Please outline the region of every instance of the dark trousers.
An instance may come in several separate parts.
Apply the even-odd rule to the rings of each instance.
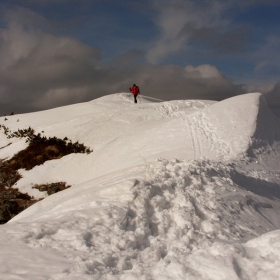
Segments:
[[[134,95],[134,103],[137,103],[137,95]]]

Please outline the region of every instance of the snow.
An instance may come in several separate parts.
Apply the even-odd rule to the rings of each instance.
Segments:
[[[279,135],[280,121],[268,107],[261,93],[250,93],[218,102],[203,100],[179,100],[166,102],[142,96],[136,106],[128,93],[118,93],[87,102],[40,112],[11,116],[5,121],[1,118],[0,123],[14,130],[31,126],[37,132],[43,131],[46,136],[67,137],[73,141],[79,141],[94,150],[91,154],[71,154],[60,159],[49,161],[28,171],[20,170],[22,177],[15,185],[23,192],[27,192],[37,198],[47,197],[14,217],[8,224],[0,226],[0,279],[165,279],[280,279],[280,208]],[[0,158],[8,158],[26,146],[23,139],[7,139],[1,134]],[[49,197],[44,193],[32,188],[34,184],[50,183],[64,181],[72,187]]]

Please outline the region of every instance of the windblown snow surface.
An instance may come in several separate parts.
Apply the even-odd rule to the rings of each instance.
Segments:
[[[91,154],[72,154],[57,160],[49,161],[28,171],[20,170],[22,178],[16,185],[22,192],[27,192],[37,198],[47,197],[21,213],[6,224],[0,226],[0,279],[102,279],[141,280],[208,279],[280,279],[280,157],[280,121],[267,106],[261,93],[252,93],[228,99],[220,102],[191,100],[185,100],[165,102],[142,96],[138,104],[133,104],[129,93],[119,93],[84,103],[34,113],[11,116],[5,121],[1,117],[0,122],[13,131],[30,126],[38,132],[44,131],[45,136],[67,137],[73,141],[79,141],[94,150]],[[8,158],[26,146],[23,139],[7,139],[1,134],[0,141],[0,158]],[[35,184],[50,183],[64,181],[73,187],[49,197],[31,187]]]

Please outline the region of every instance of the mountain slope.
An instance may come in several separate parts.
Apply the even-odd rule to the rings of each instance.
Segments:
[[[94,153],[88,155],[72,154],[57,160],[47,162],[28,171],[19,170],[23,177],[17,184],[18,188],[40,198],[41,193],[31,188],[32,184],[65,181],[73,187],[48,197],[21,213],[7,224],[0,227],[1,258],[0,278],[7,279],[109,279],[278,279],[280,258],[280,222],[278,218],[280,211],[280,175],[278,169],[279,121],[267,107],[261,94],[253,93],[218,102],[190,100],[161,102],[143,96],[140,104],[135,105],[126,93],[108,96],[86,103],[64,107],[42,112],[9,117],[5,124],[13,130],[31,125],[38,132],[42,130],[48,136],[68,137],[90,146]],[[13,139],[13,144],[0,150],[0,156],[10,156],[24,145],[21,140]],[[6,139],[0,138],[3,144],[7,143]],[[15,254],[20,248],[22,255]]]

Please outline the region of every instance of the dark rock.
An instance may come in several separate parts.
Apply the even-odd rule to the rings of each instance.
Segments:
[[[0,224],[6,223],[7,222],[16,215],[27,208],[33,204],[37,202],[38,201],[34,199],[27,194],[24,194],[18,191],[18,189],[12,188],[8,188],[4,186],[0,186]]]

